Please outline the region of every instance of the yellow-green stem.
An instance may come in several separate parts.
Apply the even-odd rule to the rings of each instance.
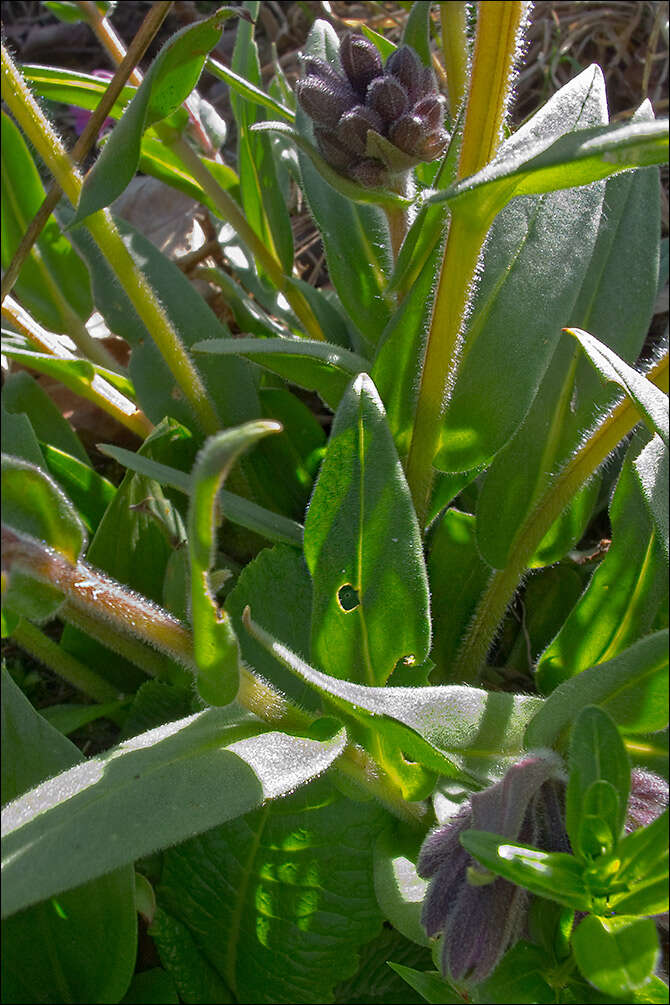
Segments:
[[[96,242],[114,270],[130,300],[152,336],[203,430],[209,434],[216,432],[221,425],[201,378],[159,300],[127,249],[109,211],[103,210],[88,216],[86,224]],[[73,165],[59,138],[40,109],[3,44],[2,49],[2,96],[22,129],[56,179],[72,205],[77,207],[83,183],[82,177]]]
[[[475,228],[454,208],[441,268],[421,376],[415,420],[407,463],[407,478],[420,522],[425,521],[433,476],[433,460],[438,447],[448,394],[454,382],[458,363],[460,330],[479,255],[489,224]],[[516,0],[486,1],[479,4],[475,50],[457,175],[459,179],[473,174],[491,160],[498,147],[525,4]]]
[[[61,374],[60,381],[75,393],[91,402],[143,440],[155,428],[144,413],[136,407],[135,403],[120,392],[108,381],[97,373],[88,383],[75,376],[71,381]],[[7,319],[18,331],[23,333],[42,353],[61,359],[68,359],[68,351],[63,348],[57,336],[43,328],[9,295],[2,305],[2,317]],[[70,358],[77,358],[72,353]]]
[[[627,398],[617,405],[573,456],[561,472],[538,500],[517,533],[510,549],[510,558],[506,567],[493,573],[478,605],[453,671],[457,679],[469,683],[477,680],[498,627],[521,581],[530,559],[551,526],[579,490],[597,470],[622,439],[631,431],[641,418],[631,400]],[[668,378],[668,357],[667,355],[647,373],[648,378],[659,387],[667,390]]]
[[[71,158],[78,166],[93,146],[103,125],[115,101],[161,25],[171,6],[171,1],[154,3],[147,14],[126,55],[71,151]],[[59,184],[53,181],[40,208],[28,226],[2,279],[2,301],[10,293],[17,278],[21,267],[62,195]]]
[[[466,27],[467,3],[454,1],[440,4],[440,10],[443,57],[446,76],[450,116],[453,121],[456,117],[465,97],[467,87],[468,55],[468,41]]]

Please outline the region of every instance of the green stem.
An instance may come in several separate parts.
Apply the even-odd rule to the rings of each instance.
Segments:
[[[13,641],[32,657],[87,696],[98,702],[104,703],[117,700],[120,696],[117,688],[65,651],[54,641],[46,636],[41,630],[22,617],[11,634]]]
[[[447,84],[450,117],[454,121],[465,98],[467,87],[469,48],[466,26],[467,3],[463,2],[450,2],[440,4],[442,45]]]
[[[58,611],[58,617],[141,669],[148,676],[174,684],[188,685],[191,681],[190,675],[180,668],[175,672],[174,664],[167,661],[165,655],[110,623],[92,615],[86,610],[67,600]]]
[[[153,338],[193,411],[199,424],[206,433],[215,433],[220,427],[220,422],[200,376],[158,298],[128,251],[108,210],[103,210],[88,216],[86,224],[103,254],[113,268],[130,300]],[[83,183],[82,177],[72,164],[59,138],[46,119],[3,44],[2,49],[2,94],[16,120],[59,184],[73,206],[77,207]]]
[[[454,383],[458,364],[460,331],[480,250],[491,222],[474,229],[455,208],[452,215],[427,341],[407,466],[407,477],[420,523],[424,524],[433,480],[433,460],[438,447],[448,395]],[[499,143],[502,123],[508,99],[510,80],[518,44],[518,35],[525,5],[517,0],[486,1],[479,4],[474,58],[457,177],[462,178],[473,174],[492,159]]]
[[[154,427],[147,417],[134,403],[100,375],[96,373],[90,382],[84,381],[75,376],[70,381],[66,375],[60,374],[60,381],[74,392],[92,403],[143,440],[149,435]],[[57,337],[40,326],[12,297],[8,296],[2,305],[2,317],[8,319],[15,328],[22,333],[45,354],[62,359],[68,359],[68,351],[64,350]],[[30,360],[29,365],[38,370],[37,360]]]
[[[95,143],[101,128],[116,99],[155,35],[168,12],[172,2],[160,2],[152,5],[116,73],[71,151],[71,158],[78,165]],[[60,187],[54,180],[51,185],[40,208],[28,226],[10,263],[2,278],[2,301],[11,292],[22,265],[33,247],[62,194]],[[93,339],[93,345],[87,344],[86,337],[90,338],[88,331],[84,328],[86,335],[81,334],[82,341],[77,343],[83,354],[96,361],[95,352],[100,352],[101,356],[97,361],[111,369],[120,369],[113,357]]]
[[[493,573],[479,602],[462,647],[454,671],[456,678],[467,683],[476,681],[481,671],[498,627],[522,579],[529,561],[550,527],[577,493],[587,482],[623,438],[631,431],[641,418],[631,400],[627,398],[616,406],[579,449],[539,499],[517,532],[510,550],[510,558],[506,567]],[[646,375],[658,387],[668,388],[668,356],[666,355]]]

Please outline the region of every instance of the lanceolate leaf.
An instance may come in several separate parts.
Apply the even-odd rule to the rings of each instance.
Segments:
[[[369,377],[363,373],[356,378],[342,400],[333,425],[328,448],[306,518],[304,547],[305,557],[314,582],[312,641],[314,659],[333,676],[373,684],[384,684],[401,658],[420,665],[429,653],[430,625],[428,588],[420,534],[404,475],[385,418],[383,407]]]
[[[604,379],[619,385],[636,404],[652,432],[658,433],[667,447],[669,437],[668,400],[664,392],[631,367],[607,346],[600,342],[586,331],[571,328],[566,330],[578,340],[594,365]]]
[[[209,580],[209,572],[214,560],[216,535],[216,499],[219,488],[239,454],[265,435],[280,431],[279,423],[256,422],[223,432],[209,439],[198,457],[192,473],[188,527],[191,568],[191,618],[193,630],[193,652],[198,671],[197,686],[201,697],[211,705],[227,705],[235,699],[239,685],[239,646],[235,632],[227,614],[219,610]]]
[[[537,712],[542,700],[531,696],[487,692],[467,686],[425,687],[368,687],[340,680],[315,670],[251,620],[247,610],[244,625],[275,658],[328,699],[332,706],[348,720],[357,720],[370,727],[372,732],[388,738],[412,759],[448,776],[459,777],[460,769],[479,778],[496,777],[503,773],[513,760],[519,758],[524,750],[523,733],[531,717]]]
[[[533,142],[521,145],[515,142],[503,148],[498,158],[480,172],[431,197],[430,203],[448,202],[463,209],[476,220],[484,220],[495,214],[511,199],[517,196],[546,193],[565,188],[588,185],[622,171],[662,164],[667,158],[667,120],[647,122],[634,122],[584,127],[557,138],[547,146],[545,138],[535,137]],[[591,68],[583,73],[592,73]]]
[[[237,706],[211,709],[144,733],[53,778],[10,803],[3,812],[3,915],[9,914],[228,820],[247,813],[269,799],[284,795],[324,771],[342,752],[345,741],[344,731],[323,742],[267,731],[266,725]]]
[[[632,468],[631,458],[640,448],[633,442],[621,473],[610,508],[612,527],[612,542],[605,557],[594,573],[589,585],[557,635],[540,659],[537,669],[537,684],[546,694],[563,681],[596,664],[608,661],[651,630],[657,611],[667,595],[667,570],[665,556],[649,511]]]
[[[611,385],[604,387],[588,358],[565,337],[560,340],[530,410],[514,437],[498,453],[486,476],[477,505],[477,543],[483,555],[495,568],[504,568],[514,536],[538,496],[546,486],[551,473],[560,470],[578,446],[596,414],[602,414],[615,400],[616,392]],[[650,255],[660,222],[651,207],[658,205],[658,172],[654,170],[622,174],[608,181],[595,248],[579,296],[570,317],[583,328],[587,328],[630,364],[638,357],[648,331],[656,295],[658,265],[655,254]],[[577,495],[543,539],[529,566],[547,565],[559,560],[584,532],[600,487],[600,478],[595,478]],[[635,115],[641,120],[653,114],[645,104]],[[618,293],[625,284],[631,293],[623,298]],[[525,458],[522,466],[518,464],[518,456]]]
[[[486,867],[500,876],[524,887],[536,895],[546,897],[575,910],[588,911],[591,906],[591,897],[583,878],[583,867],[574,856],[562,853],[549,853],[521,844],[511,842],[504,838],[486,831],[467,830],[460,837],[461,844]]]
[[[481,259],[481,272],[465,325],[461,362],[444,420],[443,434],[435,463],[440,470],[467,470],[487,461],[510,439],[529,409],[560,337],[560,329],[568,323],[594,250],[603,201],[604,184],[515,199],[498,214],[490,230]],[[587,125],[600,124],[606,117],[604,81],[598,67],[591,67],[565,86],[508,142],[515,150],[526,142],[550,142],[559,135]],[[538,312],[538,295],[542,296],[542,310]]]
[[[660,540],[665,552],[666,563],[670,557],[669,535],[670,531],[669,522],[669,489],[670,479],[668,447],[657,433],[652,440],[647,444],[633,461],[633,467],[645,500],[648,506]]]
[[[22,72],[34,91],[42,97],[92,111],[96,108],[102,96],[109,86],[109,82],[94,75],[61,68],[30,64],[22,64]],[[125,85],[109,113],[110,118],[119,119],[127,105],[137,93],[137,87],[130,85]],[[187,115],[184,110],[180,117],[185,123]]]
[[[259,506],[251,501],[222,489],[218,492],[218,499],[225,517],[233,522],[262,535],[273,541],[301,546],[303,533],[302,527],[293,520]],[[191,480],[185,472],[111,444],[99,444],[98,449],[104,454],[113,458],[130,470],[144,475],[166,486],[172,487],[189,496],[191,489]]]
[[[440,258],[439,235],[437,243],[398,309],[391,318],[381,337],[371,373],[385,406],[388,422],[401,458],[406,458],[409,447],[416,407],[418,377],[424,356],[427,330],[431,317],[436,276]]]
[[[578,715],[571,734],[569,753],[569,778],[566,796],[566,828],[574,854],[586,859],[608,853],[614,850],[623,828],[630,785],[630,766],[624,745],[615,723],[600,706],[587,705]]]
[[[668,633],[667,629],[645,637],[612,659],[589,668],[566,680],[556,688],[531,721],[526,734],[526,741],[529,747],[556,746],[564,741],[566,732],[573,722],[575,708],[581,708],[588,704],[598,705],[609,714],[623,733],[641,734],[655,732],[664,728],[668,721]]]
[[[157,903],[192,932],[205,956],[240,1002],[303,1003],[332,1000],[333,986],[355,973],[360,948],[378,933],[382,920],[372,885],[372,851],[375,839],[387,818],[378,804],[353,802],[343,797],[327,780],[321,780],[287,799],[267,806],[185,843],[165,856]]]
[[[229,18],[240,14],[236,10],[223,7],[209,18],[181,30],[160,51],[127,110],[116,127],[84,184],[73,225],[79,223],[92,213],[110,204],[126,187],[136,172],[140,155],[141,137],[145,129],[174,112],[188,96],[197,83],[208,53],[219,41],[224,22]]]
[[[330,407],[336,409],[353,376],[368,369],[369,364],[364,358],[330,343],[314,341],[302,338],[242,338],[231,340],[215,339],[197,343],[193,346],[194,352],[242,356],[285,378],[291,382],[309,390],[315,390]]]
[[[2,923],[2,969],[3,999],[8,1002],[61,1000],[66,1001],[118,1001],[125,992],[135,966],[137,926],[134,898],[134,871],[131,866],[124,866],[110,874],[61,894],[57,900],[37,905]],[[36,712],[3,668],[2,699],[2,789],[4,802],[14,799],[56,772],[68,769],[84,760],[80,751]]]

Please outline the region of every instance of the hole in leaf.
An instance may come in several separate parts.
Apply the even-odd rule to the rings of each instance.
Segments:
[[[354,587],[350,584],[344,584],[338,591],[337,597],[340,607],[345,613],[354,610],[360,605],[360,601],[358,593]]]

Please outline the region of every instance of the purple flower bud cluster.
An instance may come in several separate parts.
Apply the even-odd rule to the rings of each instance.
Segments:
[[[325,61],[315,57],[307,57],[304,61],[305,76],[296,84],[296,94],[301,107],[313,119],[315,136],[321,154],[334,169],[366,187],[386,184],[389,176],[406,173],[415,163],[434,161],[443,152],[449,137],[443,127],[444,109],[432,69],[423,66],[413,49],[405,45],[394,51],[383,66],[377,47],[364,37],[346,33],[341,40],[340,57],[344,73],[340,73]]]

